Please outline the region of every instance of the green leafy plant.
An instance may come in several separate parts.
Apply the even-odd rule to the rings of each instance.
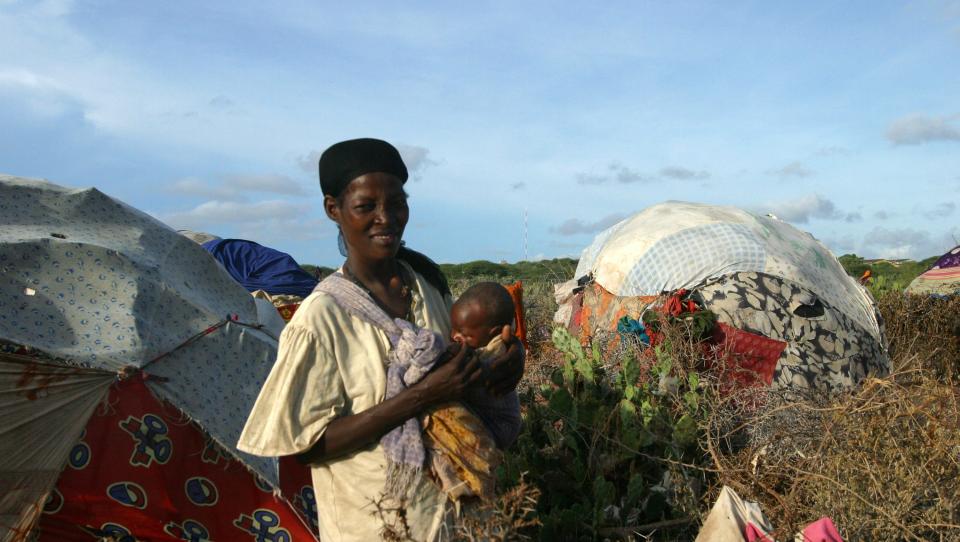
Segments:
[[[705,418],[699,378],[694,372],[685,375],[668,341],[647,353],[638,348],[621,348],[606,355],[598,342],[585,346],[561,327],[553,330],[552,345],[562,361],[546,382],[525,392],[525,430],[507,458],[501,474],[508,485],[526,471],[528,481],[543,491],[536,510],[541,526],[538,535],[541,540],[592,540],[608,538],[634,526],[687,517],[696,504],[688,482],[703,472],[683,467],[698,462],[702,422]],[[693,507],[680,504],[685,497],[693,497]]]

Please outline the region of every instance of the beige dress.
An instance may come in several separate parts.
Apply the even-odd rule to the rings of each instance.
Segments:
[[[238,443],[239,450],[262,456],[292,455],[308,450],[322,435],[328,424],[335,418],[361,412],[384,401],[386,386],[386,361],[391,342],[383,331],[348,314],[325,293],[313,293],[305,299],[281,335],[278,358],[260,393]],[[395,512],[398,503],[382,500],[387,463],[382,447],[378,443],[312,468],[312,478],[316,494],[321,540],[326,542],[378,540],[385,526],[403,532]],[[436,541],[446,511],[445,498],[436,485],[424,475],[405,508],[405,523],[413,540]],[[443,296],[422,277],[407,266],[417,285],[413,290],[412,315],[416,325],[436,332],[446,339],[450,333],[450,298]]]

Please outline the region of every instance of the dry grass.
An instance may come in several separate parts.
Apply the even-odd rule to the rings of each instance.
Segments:
[[[478,542],[482,541],[501,542],[530,539],[529,533],[539,526],[535,511],[541,490],[522,479],[519,484],[503,492],[497,500],[491,503],[477,505],[474,509],[469,511],[455,524],[452,539],[459,542]]]
[[[894,374],[882,379],[868,379],[860,389],[831,397],[815,396],[785,398],[766,393],[766,407],[751,413],[738,412],[738,399],[727,396],[714,405],[705,445],[717,471],[715,493],[722,484],[730,485],[742,496],[759,502],[783,539],[824,515],[833,518],[846,540],[960,540],[960,388],[956,386],[959,365],[957,327],[960,316],[960,300],[947,301],[890,294],[879,300],[893,352]]]
[[[880,298],[878,302],[885,321],[886,333],[893,356],[893,365],[896,370],[923,369],[932,372],[932,376],[945,383],[960,383],[960,297],[943,299],[926,296],[910,296],[890,294]]]

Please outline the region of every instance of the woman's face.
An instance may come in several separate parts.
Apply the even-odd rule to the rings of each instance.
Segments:
[[[352,180],[339,198],[325,197],[325,209],[329,217],[339,224],[351,258],[367,261],[383,260],[394,257],[399,249],[402,236],[409,217],[407,195],[403,189],[403,182],[397,177],[388,173],[373,172],[363,175]]]

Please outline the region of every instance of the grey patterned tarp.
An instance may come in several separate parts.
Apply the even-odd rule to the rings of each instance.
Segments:
[[[245,421],[276,356],[277,341],[269,335],[240,323],[257,324],[256,302],[203,248],[146,214],[93,189],[70,189],[43,181],[0,175],[0,341],[27,345],[68,366],[84,367],[115,374],[124,368],[134,368],[162,378],[148,380],[148,385],[158,396],[178,407],[264,479],[277,485],[276,461],[238,452],[235,446]],[[228,318],[237,320],[187,344],[188,340]],[[3,415],[0,427],[15,422]],[[0,457],[0,471],[9,462]]]
[[[705,308],[714,312],[720,321],[739,329],[785,342],[786,346],[777,363],[772,386],[776,388],[831,390],[848,388],[862,381],[867,375],[884,376],[890,371],[890,362],[884,345],[837,308],[821,300],[810,290],[784,278],[753,272],[740,272],[710,281],[695,290]]]

